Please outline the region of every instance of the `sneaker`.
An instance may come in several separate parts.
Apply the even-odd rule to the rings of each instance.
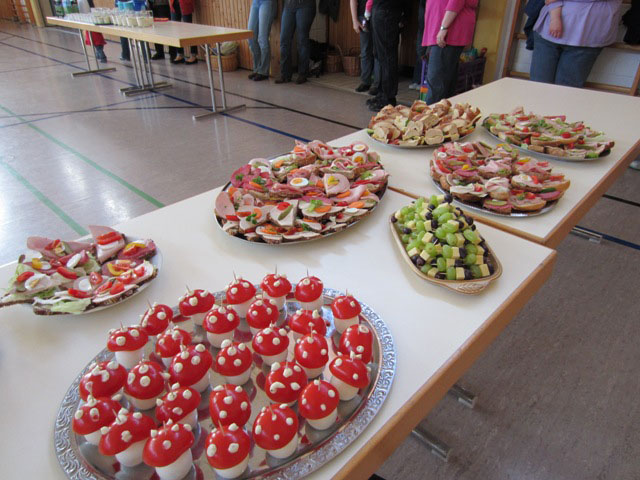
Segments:
[[[276,84],[280,84],[287,83],[291,82],[291,78],[287,78],[280,76],[275,81]]]
[[[640,170],[640,158],[639,158],[630,163],[630,168],[636,170]]]
[[[255,76],[253,78],[254,81],[261,81],[265,80],[269,78],[267,75],[257,74],[255,74]]]
[[[367,93],[370,95],[374,96],[378,95],[379,90],[377,86],[372,86]]]
[[[368,85],[364,83],[362,83],[356,87],[355,91],[359,93],[362,92],[369,90],[371,87],[371,85]]]
[[[307,77],[308,76],[299,74],[296,79],[295,83],[299,85],[307,82]]]

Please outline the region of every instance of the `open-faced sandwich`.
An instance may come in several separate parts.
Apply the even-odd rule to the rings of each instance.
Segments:
[[[355,143],[345,147],[333,147],[316,140],[306,144],[298,142],[292,152],[272,159],[254,159],[233,173],[228,187],[218,194],[215,204],[215,211],[218,222],[226,233],[252,241],[260,241],[273,244],[313,239],[344,229],[347,225],[365,217],[375,208],[386,188],[388,175],[379,160],[379,155],[363,143]]]
[[[481,207],[491,212],[508,215],[514,211],[527,212],[536,212],[561,198],[570,185],[570,181],[558,172],[553,172],[549,162],[519,156],[517,150],[508,144],[501,144],[493,148],[481,142],[468,143],[452,143],[442,146],[435,151],[431,160],[430,172],[435,181],[454,198],[466,204]]]
[[[89,226],[93,238],[85,241],[67,241],[42,237],[30,237],[26,240],[30,255],[21,255],[16,266],[15,273],[0,300],[0,307],[23,303],[32,305],[34,313],[43,315],[84,313],[95,308],[117,303],[131,295],[144,284],[152,280],[157,274],[157,268],[150,260],[156,253],[155,243],[151,240],[129,239],[122,233],[105,226]]]
[[[481,118],[480,110],[467,104],[458,104],[452,105],[446,98],[439,102],[428,106],[424,101],[416,100],[411,107],[401,105],[395,106],[389,105],[385,107],[372,117],[366,132],[374,139],[386,144],[408,147],[414,147],[424,145],[438,145],[448,141],[456,141],[474,131],[476,122]]]
[[[507,142],[528,150],[569,159],[591,159],[600,157],[607,154],[614,147],[614,142],[602,140],[604,133],[593,130],[580,121],[567,123],[565,115],[543,116],[532,113],[526,114],[523,107],[518,107],[508,114],[491,114],[484,120],[483,124],[492,134]]]

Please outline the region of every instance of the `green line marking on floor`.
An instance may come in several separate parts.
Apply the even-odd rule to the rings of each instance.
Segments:
[[[59,217],[78,234],[83,236],[90,233],[74,220],[59,207],[50,199],[34,186],[25,178],[6,162],[0,159],[0,165],[14,177],[47,207],[55,213]]]
[[[94,168],[139,196],[155,206],[160,208],[165,206],[164,204],[150,195],[144,192],[120,177],[60,140],[54,137],[37,126],[33,125],[29,122],[24,124],[59,146]],[[13,116],[21,121],[27,122],[27,121],[4,106],[0,105],[0,109]]]

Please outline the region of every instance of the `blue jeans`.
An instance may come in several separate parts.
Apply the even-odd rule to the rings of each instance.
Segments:
[[[253,72],[263,75],[269,76],[270,56],[270,51],[269,36],[273,20],[277,9],[276,0],[253,0],[250,11],[248,23],[248,29],[253,31],[253,37],[249,39],[249,45],[252,53],[253,61]]]
[[[380,79],[380,66],[378,61],[374,55],[374,45],[373,34],[371,30],[372,26],[370,22],[369,31],[360,31],[359,35],[361,52],[360,56],[361,70],[361,82],[366,85],[371,85],[373,80],[373,85],[378,86]]]
[[[316,4],[315,0],[285,0],[282,16],[280,41],[281,55],[280,63],[281,71],[281,76],[286,79],[290,79],[292,75],[292,62],[291,47],[294,31],[297,31],[298,61],[298,74],[302,76],[307,76],[309,69],[310,51],[309,32],[316,14]]]
[[[423,35],[424,31],[424,25],[426,2],[425,0],[420,0],[418,10],[418,26],[416,42],[416,61],[412,79],[412,83],[421,84],[422,64],[422,57],[426,55],[427,47],[422,46]]]
[[[536,32],[534,32],[534,47],[530,70],[530,78],[534,81],[574,87],[583,87],[598,56],[603,48],[569,46],[548,41]]]
[[[426,75],[426,81],[428,89],[426,103],[431,104],[454,95],[456,87],[459,59],[464,47],[458,46],[446,45],[444,48],[434,45],[429,47],[429,56]]]

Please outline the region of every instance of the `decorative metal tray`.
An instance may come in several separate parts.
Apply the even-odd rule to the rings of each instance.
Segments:
[[[380,316],[368,306],[362,303],[360,323],[368,326],[374,335],[373,356],[369,364],[371,381],[368,387],[361,390],[355,398],[338,406],[338,417],[334,426],[324,431],[318,431],[306,425],[304,419],[300,417],[300,444],[295,454],[283,461],[273,458],[254,445],[250,457],[248,468],[240,478],[296,479],[305,477],[335,457],[360,435],[376,415],[390,391],[396,368],[396,350],[392,334]],[[114,354],[105,349],[100,352],[75,379],[65,395],[56,418],[54,430],[54,447],[61,467],[70,480],[132,480],[157,478],[152,467],[142,465],[132,468],[121,468],[115,457],[106,457],[100,454],[95,446],[88,443],[83,437],[74,433],[71,427],[74,414],[81,403],[78,387],[82,377],[92,363],[112,359]],[[196,440],[192,449],[194,464],[184,480],[212,480],[218,478],[204,456],[204,440],[213,427],[208,410],[210,387],[202,395],[202,401],[198,409],[199,427],[195,430]],[[250,379],[243,387],[252,400],[252,415],[245,428],[250,428],[261,408],[271,403],[262,388],[268,369],[254,364]],[[334,329],[330,302],[341,293],[332,289],[324,289],[323,317],[328,324],[327,334],[330,345],[329,362],[334,358],[340,336]],[[288,329],[283,323],[287,317],[298,309],[299,305],[291,293],[277,323]],[[235,334],[234,341],[247,342],[249,347],[252,336],[246,321],[242,320]],[[197,325],[194,341],[208,345],[204,331]],[[211,371],[212,385],[224,383],[219,375]],[[224,292],[216,292],[216,303],[220,304],[224,297]],[[294,342],[290,341],[288,359],[292,357]],[[321,377],[327,378],[328,364]],[[215,355],[216,348],[209,346],[209,350]]]
[[[553,160],[569,162],[586,162],[591,161],[598,160],[610,154],[611,150],[607,150],[601,155],[597,157],[593,158],[582,158],[562,157],[540,152],[536,152],[522,147],[515,144],[509,143],[508,145],[517,149],[522,152],[532,156],[541,157],[549,160]],[[481,125],[486,132],[495,139],[499,142],[505,143],[505,140],[496,135],[490,131],[488,127],[485,126],[485,122],[487,118],[486,116],[483,120]]]
[[[478,212],[505,218],[512,218],[535,217],[546,213],[553,209],[557,203],[557,200],[549,202],[540,210],[531,212],[521,211],[513,211],[509,214],[502,214],[482,207],[472,203],[463,201],[454,197],[453,196],[453,201],[457,204],[467,209]],[[432,176],[431,178],[434,184],[441,193],[448,193]]]
[[[446,143],[454,141],[450,139],[445,139],[445,141],[437,144],[428,145],[426,144],[413,146],[409,145],[399,145],[388,143],[383,142],[375,138],[367,132],[368,137],[379,144],[394,148],[403,149],[416,149],[435,148],[440,146]],[[475,123],[477,123],[477,120],[475,121],[473,130],[463,136],[461,136],[454,142],[458,142],[463,140],[475,132]]]

